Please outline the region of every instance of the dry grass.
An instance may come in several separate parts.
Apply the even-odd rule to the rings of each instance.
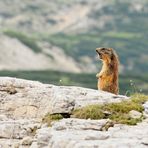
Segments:
[[[129,100],[123,101],[119,103],[115,103],[100,105],[90,105],[73,111],[72,116],[76,118],[85,119],[96,119],[94,120],[101,119],[105,119],[109,118],[110,119],[116,123],[126,124],[131,125],[135,125],[143,120],[143,116],[142,116],[139,118],[135,119],[130,117],[129,114],[129,113],[131,110],[135,110],[142,113],[144,109],[142,105],[144,102],[148,100],[148,96],[140,94],[134,94]],[[51,126],[51,122],[54,121],[58,120],[63,119],[63,115],[59,114],[56,114],[52,115],[48,114],[43,118],[43,122],[49,124],[47,125]]]
[[[56,114],[50,115],[52,114],[47,114],[42,120],[43,123],[47,123],[49,127],[50,125],[51,127],[51,122],[62,119],[64,117],[60,114]]]
[[[142,106],[143,103],[148,100],[148,96],[143,95],[139,94],[136,94],[132,96],[130,100],[123,101],[119,103],[114,103],[102,105],[90,105],[74,111],[73,114],[74,117],[84,119],[89,119],[87,118],[94,119],[104,119],[108,118],[114,121],[116,122],[114,123],[119,123],[131,125],[136,125],[137,123],[142,121],[143,117],[142,115],[139,119],[134,119],[129,116],[129,112],[132,110],[134,110],[138,111],[142,113],[144,109]]]

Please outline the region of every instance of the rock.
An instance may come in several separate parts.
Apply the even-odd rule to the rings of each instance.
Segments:
[[[41,119],[48,113],[52,114],[55,113],[66,113],[70,114],[74,110],[90,104],[99,104],[117,102],[128,99],[128,97],[124,96],[116,95],[101,91],[83,88],[79,87],[59,86],[49,85],[38,82],[29,81],[20,79],[10,78],[0,78],[0,148],[6,147],[23,148],[42,148],[46,147],[53,148],[64,148],[66,147],[79,148],[86,147],[84,148],[101,147],[105,148],[112,147],[114,148],[121,147],[147,148],[148,124],[148,118],[141,123],[139,123],[135,126],[119,125],[113,124],[113,122],[108,119],[96,120],[91,120],[79,119],[73,118],[63,119],[59,121],[53,122],[51,127],[47,127],[47,124],[43,124]],[[133,118],[137,118],[141,117],[141,113],[134,111],[129,112]],[[104,112],[109,116],[110,112]],[[14,89],[13,93],[9,93]]]
[[[12,118],[18,119],[19,118],[32,118],[39,117],[42,113],[44,114],[45,105],[43,107],[43,104],[48,104],[44,102],[46,100],[40,100],[47,94],[44,94],[44,86],[42,92],[38,91],[42,86],[39,82],[27,81],[19,79],[11,78],[0,78],[0,86],[1,86],[0,90],[3,90],[1,91],[0,92],[0,109],[2,112],[4,114]],[[14,87],[16,88],[17,92],[16,94],[11,94],[7,93],[6,88],[9,88],[9,86]],[[42,112],[41,110],[42,108]]]
[[[96,90],[89,89],[77,87],[68,87],[63,86],[59,87],[55,87],[54,90],[54,95],[51,101],[51,113],[71,113],[72,110],[92,104],[102,104],[108,102],[117,102],[123,100],[122,96],[118,96],[116,99],[116,96],[112,94],[107,93],[107,94],[101,91],[99,92]],[[100,95],[97,94],[99,93]]]
[[[148,138],[146,137],[147,138],[143,138],[141,142],[143,145],[148,146]]]
[[[0,121],[4,121],[8,120],[7,116],[2,114],[1,116],[0,114]]]
[[[32,137],[26,136],[28,137],[24,137],[22,140],[21,144],[24,145],[31,145],[33,141]]]
[[[36,117],[37,113],[37,109],[38,110],[36,106],[24,106],[22,107],[23,106],[16,108],[13,115],[15,115],[13,116],[17,118],[20,117],[24,117],[22,116],[26,117],[23,115],[27,115],[27,117],[31,118],[31,117],[34,118],[32,117]]]
[[[96,130],[101,131],[103,127],[109,123],[112,123],[112,121],[108,119],[97,120],[93,120],[87,119],[89,120],[81,119],[72,118],[68,119],[63,119],[58,122],[54,123],[52,126],[53,129],[57,131],[64,130]]]
[[[133,110],[129,112],[129,116],[132,118],[137,119],[141,117],[142,115],[143,114],[135,110]]]
[[[3,138],[5,139],[0,138],[0,148],[20,148],[20,140],[18,139],[7,139]]]
[[[44,128],[37,130],[37,135],[36,133],[35,140],[36,138],[35,142],[32,142],[34,143],[30,146],[33,147],[33,145],[37,145],[37,146],[42,148],[43,147],[47,146],[49,144],[51,137],[51,129],[46,127],[47,128]]]
[[[143,115],[143,117],[148,119],[148,112],[147,114],[144,110]]]
[[[26,120],[20,119],[22,120],[12,120],[4,121],[0,121],[0,138],[4,138],[9,139],[9,138],[16,139],[20,139],[25,137],[29,135],[36,134],[34,133],[39,127],[40,129],[40,123],[35,122],[37,121],[31,120]]]
[[[8,116],[14,119],[26,118],[27,119],[38,118],[42,118],[48,113],[54,114],[55,113],[70,113],[75,109],[91,104],[101,104],[106,103],[119,102],[123,100],[128,99],[126,96],[115,95],[110,93],[105,92],[91,89],[84,88],[71,86],[58,86],[43,84],[39,82],[36,82],[32,81],[13,78],[5,77],[1,77],[0,80],[0,108],[1,114]],[[17,91],[13,94],[8,93],[9,89],[10,89],[13,88]]]
[[[31,144],[32,145],[28,147],[30,148],[39,148],[38,144],[36,143],[38,142],[34,142]],[[40,146],[40,148],[41,148],[41,147]]]
[[[69,147],[70,144],[74,141],[86,141],[95,140],[93,141],[100,140],[104,140],[109,138],[109,135],[104,132],[102,132],[100,131],[103,126],[109,122],[112,122],[109,120],[105,120],[107,119],[101,120],[94,120],[76,119],[62,119],[61,121],[54,123],[52,127],[50,128],[44,128],[40,129],[37,131],[36,140],[38,146],[41,147],[49,147],[54,148],[58,147],[62,148]]]
[[[148,114],[148,101],[146,101],[143,105],[145,113]]]
[[[20,143],[19,142],[15,142],[12,146],[14,148],[20,148]]]
[[[31,144],[33,140],[34,135],[36,134],[36,130],[42,127],[40,122],[33,119],[31,120],[32,119],[26,120],[28,119],[24,119],[14,120],[10,119],[6,121],[0,121],[0,148],[7,147],[19,148],[21,147],[20,145],[22,144],[24,146],[32,145]],[[24,147],[26,148],[28,147]]]
[[[148,101],[146,101],[143,105],[144,109],[143,114],[144,118],[148,118]]]
[[[34,141],[31,146],[32,148],[36,148],[35,146],[41,147],[60,148],[70,147],[75,148],[79,148],[86,147],[84,148],[101,147],[106,148],[110,147],[114,148],[123,147],[131,148],[129,147],[140,148],[145,148],[147,147],[147,143],[148,123],[147,121],[142,122],[135,126],[131,126],[119,124],[112,127],[107,131],[100,131],[101,127],[108,123],[109,120],[95,120],[73,119],[63,119],[59,121],[54,123],[53,123],[52,127],[48,127],[42,128],[38,130]]]

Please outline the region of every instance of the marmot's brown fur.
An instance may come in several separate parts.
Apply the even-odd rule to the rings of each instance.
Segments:
[[[100,74],[99,72],[96,76],[98,79],[98,89],[101,90],[109,92],[116,94],[118,94],[119,89],[118,84],[118,68],[119,64],[118,57],[115,51],[111,48],[97,48],[96,51],[98,54],[103,63],[102,70],[101,68]]]

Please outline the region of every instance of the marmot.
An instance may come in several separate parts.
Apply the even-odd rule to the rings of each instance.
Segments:
[[[103,65],[101,71],[96,76],[98,79],[98,89],[101,90],[113,93],[114,94],[118,94],[119,89],[118,84],[118,70],[119,62],[118,57],[114,49],[110,48],[105,48],[101,47],[103,48],[96,48],[96,52],[97,52],[100,58],[101,61],[102,59]]]

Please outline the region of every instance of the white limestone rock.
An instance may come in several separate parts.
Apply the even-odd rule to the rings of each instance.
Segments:
[[[54,123],[53,122],[53,126],[49,128],[48,127],[42,128],[38,130],[34,141],[31,146],[31,148],[45,147],[56,148],[66,148],[64,147],[80,148],[84,147],[86,148],[90,148],[94,147],[99,148],[99,147],[104,148],[112,147],[113,148],[123,147],[130,148],[132,147],[137,148],[147,148],[147,144],[148,128],[148,121],[146,120],[141,123],[135,126],[121,125],[123,124],[117,125],[113,126],[115,127],[110,127],[108,131],[100,131],[100,130],[99,126],[103,126],[109,121],[107,120],[95,120],[73,119],[63,119],[58,122]],[[33,144],[36,147],[32,147]]]
[[[148,101],[146,101],[143,105],[145,113],[148,114]]]
[[[0,148],[6,147],[23,148],[66,148],[64,147],[81,148],[83,147],[88,148],[99,148],[97,147],[106,148],[110,147],[115,148],[121,147],[131,148],[129,147],[139,148],[147,148],[148,126],[148,118],[135,126],[120,125],[116,125],[110,124],[114,127],[109,127],[108,131],[102,131],[106,124],[112,123],[109,119],[97,120],[90,120],[71,118],[67,119],[63,119],[57,122],[53,122],[51,127],[47,127],[47,125],[42,123],[41,119],[48,113],[52,114],[55,113],[70,113],[74,110],[91,104],[101,104],[106,103],[119,102],[123,100],[130,99],[125,96],[116,95],[101,91],[89,89],[78,87],[62,86],[58,86],[43,84],[39,82],[30,81],[19,79],[5,77],[3,78],[0,77]],[[147,114],[147,105],[144,105],[145,110],[145,114]],[[141,112],[140,114],[136,112],[136,117],[141,116]],[[134,118],[135,116],[135,110],[134,112]]]
[[[142,115],[143,114],[135,110],[131,110],[129,113],[129,116],[132,118],[137,119],[141,117]]]
[[[112,121],[108,119],[94,120],[86,119],[88,120],[82,119],[71,118],[67,119],[63,119],[58,122],[53,123],[52,128],[53,129],[57,131],[68,130],[96,130],[101,131],[104,126],[110,123],[111,125],[112,123]]]
[[[70,113],[75,109],[88,105],[93,104],[99,104],[115,102],[119,102],[123,100],[128,99],[128,97],[124,96],[116,95],[109,93],[101,91],[85,88],[71,86],[58,86],[43,84],[39,82],[36,82],[27,80],[5,77],[0,77],[0,113],[15,119],[25,118],[27,119],[38,118],[42,118],[48,113],[54,114],[55,113]]]
[[[32,135],[34,131],[35,132],[38,128],[39,129],[41,125],[41,123],[37,123],[36,121],[32,120],[33,121],[29,120],[25,120],[21,119],[22,120],[12,120],[4,121],[0,121],[0,138],[11,139],[21,139],[29,135]]]
[[[68,145],[72,143],[74,141],[80,141],[87,140],[85,141],[96,140],[105,140],[109,138],[109,135],[104,132],[99,131],[109,122],[111,122],[111,121],[107,119],[97,120],[90,120],[80,119],[76,119],[72,118],[74,119],[63,119],[58,122],[54,123],[52,127],[50,128],[43,128],[38,130],[37,133],[35,142],[37,142],[37,145],[40,147],[44,147],[57,148],[55,147],[63,148],[68,147]]]
[[[6,115],[1,114],[0,117],[0,121],[7,121],[8,119]]]
[[[31,145],[33,141],[32,137],[28,136],[26,137],[24,137],[21,142],[21,144],[27,146],[27,145]]]
[[[35,137],[34,141],[31,146],[31,148],[35,148],[34,147],[36,148],[36,146],[40,148],[42,148],[48,146],[49,142],[50,144],[51,135],[52,137],[51,132],[51,128],[45,127],[47,128],[42,128],[38,130],[37,129],[37,133]]]

